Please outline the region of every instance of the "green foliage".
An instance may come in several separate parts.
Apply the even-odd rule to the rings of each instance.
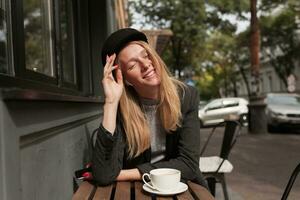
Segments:
[[[273,9],[277,9],[281,6],[285,6],[287,5],[292,9],[299,6],[300,4],[299,0],[261,0],[260,7],[259,5],[259,10],[266,12],[271,12],[275,10]]]
[[[248,0],[235,0],[228,3],[221,0],[210,0],[206,1],[202,0],[146,0],[136,1],[129,1],[131,10],[145,16],[145,20],[138,19],[141,24],[146,27],[150,25],[157,29],[166,28],[171,29],[174,35],[164,52],[162,56],[167,65],[173,70],[179,72],[185,68],[193,68],[196,72],[196,76],[213,77],[210,85],[199,83],[200,91],[204,91],[207,89],[208,96],[219,96],[218,88],[224,81],[224,77],[230,79],[231,69],[233,65],[231,56],[232,54],[232,45],[234,34],[236,30],[236,26],[226,19],[221,18],[223,13],[236,14],[242,17],[243,11],[247,10],[249,6]],[[213,66],[209,71],[203,72],[201,62],[211,61]],[[194,77],[196,81],[200,81],[199,77]],[[218,70],[216,66],[220,66]]]
[[[209,0],[205,2],[207,2],[207,6],[208,6],[211,8],[213,8],[213,10],[218,12],[221,14],[232,14],[236,15],[237,14],[241,19],[245,19],[244,13],[249,11],[249,2],[251,1],[245,0],[233,0],[229,1],[219,0]]]
[[[219,67],[206,71],[200,77],[199,75],[196,79],[196,85],[199,89],[200,87],[200,94],[201,100],[208,100],[212,98],[213,97],[218,97],[219,95],[219,88],[218,86],[220,81],[221,75],[220,77],[221,72],[221,68]]]
[[[141,1],[129,1],[134,8],[134,10],[146,17],[142,22],[143,25],[151,25],[152,27],[160,29],[167,28],[172,30],[173,34],[170,45],[168,46],[164,57],[168,66],[175,70],[181,71],[185,67],[192,66],[193,60],[193,50],[201,48],[201,46],[205,37],[206,24],[204,22],[206,19],[206,14],[204,8],[204,1],[198,0],[181,1],[177,0],[143,0]]]
[[[196,70],[196,74],[199,75],[198,81],[198,85],[200,89],[201,96],[208,97],[220,97],[220,88],[225,88],[225,95],[227,96],[228,93],[232,88],[229,87],[230,83],[235,80],[235,62],[234,58],[235,54],[234,50],[236,43],[235,39],[231,35],[227,35],[221,32],[215,31],[210,36],[206,41],[205,52],[205,60]]]
[[[139,19],[142,26],[162,29],[166,28],[171,29],[174,35],[164,52],[162,56],[168,66],[173,70],[181,71],[185,68],[192,68],[195,73],[194,80],[201,93],[201,99],[208,99],[220,96],[220,89],[225,87],[227,92],[234,89],[229,85],[235,85],[236,77],[236,73],[240,72],[247,86],[248,93],[250,93],[249,84],[245,74],[245,68],[250,67],[250,55],[249,51],[250,39],[250,32],[249,28],[242,33],[236,34],[236,24],[227,17],[235,17],[239,20],[249,20],[250,4],[250,0],[233,0],[229,1],[217,0],[129,0],[131,11],[146,16],[144,20]],[[261,14],[261,42],[263,55],[268,55],[268,58],[278,73],[283,78],[294,70],[294,65],[293,65],[299,51],[299,43],[295,42],[296,19],[296,15],[300,16],[299,4],[300,0],[260,0],[258,9]]]

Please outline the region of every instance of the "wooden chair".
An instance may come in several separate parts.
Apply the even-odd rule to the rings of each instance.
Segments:
[[[300,170],[300,162],[294,170],[292,174],[286,187],[282,197],[281,200],[286,200],[288,197],[291,190],[296,179],[298,174],[299,174]]]
[[[210,189],[212,194],[215,195],[215,186],[217,182],[221,183],[225,199],[225,200],[229,200],[228,195],[226,183],[225,178],[225,173],[229,173],[233,170],[233,166],[228,160],[229,155],[232,148],[236,142],[237,138],[241,131],[241,124],[237,121],[226,121],[213,128],[201,152],[200,163],[199,162],[200,169],[208,183]],[[215,156],[203,157],[203,154],[211,138],[215,132],[216,128],[224,124],[225,126],[224,134],[223,138],[220,155],[219,156]]]

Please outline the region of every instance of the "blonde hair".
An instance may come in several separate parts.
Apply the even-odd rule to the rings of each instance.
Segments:
[[[171,131],[174,131],[181,126],[181,105],[179,93],[180,88],[184,87],[183,83],[179,81],[172,77],[166,65],[159,56],[146,42],[140,41],[135,41],[128,44],[137,44],[143,47],[147,52],[153,64],[161,78],[159,99],[158,110],[161,123],[164,129],[167,133],[171,133]],[[144,113],[141,108],[138,95],[132,86],[126,85],[124,82],[124,89],[120,101],[120,109],[122,117],[122,121],[123,125],[126,135],[128,146],[128,154],[130,158],[137,156],[150,147],[151,142],[150,139],[150,129]]]

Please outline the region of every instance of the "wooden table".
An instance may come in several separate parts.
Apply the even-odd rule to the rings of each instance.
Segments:
[[[149,200],[153,199],[162,200],[166,199],[191,200],[195,199],[200,200],[214,200],[214,197],[209,193],[207,189],[197,184],[190,182],[188,184],[189,189],[183,193],[175,195],[169,196],[160,196],[152,194],[145,192],[142,188],[143,182],[118,182],[114,184],[108,186],[102,187],[97,187],[86,181],[85,181],[80,184],[80,186],[73,196],[72,200],[102,200],[106,199],[108,200],[112,199],[119,200],[143,200],[149,199]]]

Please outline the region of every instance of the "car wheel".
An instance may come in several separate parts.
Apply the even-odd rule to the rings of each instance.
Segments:
[[[269,133],[276,133],[278,131],[277,127],[273,126],[275,125],[269,124],[268,123],[267,128]]]

